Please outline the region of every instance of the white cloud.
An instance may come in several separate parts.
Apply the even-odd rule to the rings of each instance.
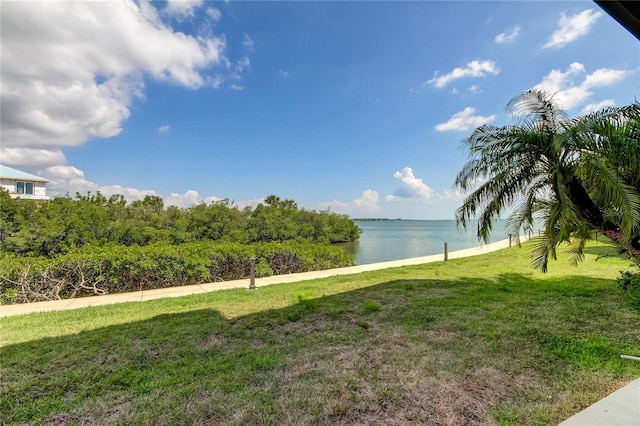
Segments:
[[[250,58],[248,57],[243,57],[236,63],[235,70],[238,74],[250,68]]]
[[[468,190],[464,191],[458,188],[450,189],[445,189],[442,194],[437,194],[437,200],[449,200],[460,201],[465,199],[469,194],[473,192],[485,183],[486,183],[487,179],[483,177],[478,177],[468,182]]]
[[[476,78],[480,77],[484,77],[488,74],[492,74],[497,75],[500,71],[494,61],[488,60],[481,61],[475,60],[470,62],[464,67],[457,67],[449,73],[441,76],[435,76],[423,85],[431,84],[438,88],[443,88],[451,82],[466,77],[472,77]]]
[[[333,201],[320,203],[319,206],[323,209],[329,209],[333,212],[343,214],[367,216],[379,213],[382,208],[378,205],[379,195],[376,190],[368,189],[357,199],[351,202],[344,202],[335,200]]]
[[[587,10],[572,16],[567,17],[564,13],[562,13],[558,24],[559,28],[551,35],[549,40],[542,48],[551,48],[549,47],[559,48],[589,33],[592,27],[595,23],[604,13],[590,9]]]
[[[50,194],[56,196],[68,193],[73,196],[77,192],[81,194],[100,192],[108,197],[115,194],[123,195],[125,199],[129,202],[140,200],[149,195],[157,196],[156,191],[148,189],[140,189],[128,187],[124,187],[120,185],[100,185],[94,182],[87,180],[83,171],[75,167],[71,166],[57,165],[40,170],[38,174],[50,180],[47,186]],[[185,208],[202,203],[209,204],[223,199],[215,196],[202,197],[196,190],[187,190],[184,194],[172,193],[168,196],[164,197],[165,206],[173,205],[181,208]],[[255,207],[261,200],[254,199],[238,203],[234,203],[240,208],[248,206]]]
[[[219,9],[211,7],[208,7],[206,11],[207,15],[209,16],[212,21],[217,22],[221,20],[222,15]]]
[[[469,87],[468,91],[474,94],[477,94],[481,92],[480,87],[479,85],[473,85]]]
[[[540,83],[533,87],[536,89],[541,90],[553,95],[555,100],[565,109],[569,110],[578,106],[587,101],[593,94],[592,89],[613,84],[621,80],[629,74],[627,70],[604,69],[597,69],[593,73],[585,75],[586,71],[584,65],[579,63],[572,63],[564,72],[556,69],[549,72]],[[580,83],[579,80],[584,74],[584,78]]]
[[[375,190],[370,189],[365,191],[364,191],[360,198],[353,201],[353,203],[359,211],[376,212],[381,210],[378,204],[379,195]]]
[[[607,99],[597,103],[591,103],[584,106],[580,113],[581,115],[583,114],[587,114],[589,113],[598,111],[604,108],[614,106],[615,104],[615,100],[613,99]]]
[[[614,83],[620,80],[626,76],[628,72],[624,70],[604,69],[598,69],[591,74],[586,76],[585,80],[581,85],[587,88],[590,88],[602,86],[606,86]]]
[[[508,43],[510,43],[516,40],[519,35],[520,31],[520,26],[516,25],[510,31],[506,32],[500,34],[495,37],[494,41],[499,44]]]
[[[202,200],[198,192],[194,190],[187,190],[184,194],[172,193],[168,196],[164,198],[164,202],[166,206],[176,206],[182,208],[187,208],[191,206],[196,205],[202,202]]]
[[[164,11],[171,16],[179,20],[183,20],[189,18],[195,17],[195,9],[203,5],[203,0],[168,0],[165,7]]]
[[[253,52],[254,50],[254,42],[247,33],[244,33],[243,35],[243,39],[242,43],[245,48],[250,52]]]
[[[444,190],[444,194],[438,194],[438,199],[440,200],[444,199],[445,200],[455,200],[457,201],[464,200],[468,194],[465,192],[458,189],[455,189],[451,190]]]
[[[65,155],[61,150],[49,148],[42,149],[25,147],[15,147],[15,148],[1,146],[0,150],[2,161],[4,164],[16,166],[47,166],[53,164],[61,164],[65,162]]]
[[[108,197],[115,194],[122,194],[129,202],[141,199],[148,195],[158,195],[154,190],[144,190],[116,185],[101,186],[96,183],[86,180],[84,172],[72,166],[57,165],[48,167],[39,173],[51,181],[48,185],[49,192],[53,195],[63,195],[68,192],[71,196],[77,192],[83,194],[90,192],[95,193],[99,191],[103,194]]]
[[[434,190],[429,187],[420,178],[416,178],[411,167],[405,167],[402,172],[396,171],[393,176],[401,181],[401,186],[394,191],[393,195],[389,195],[385,198],[388,202],[408,200],[411,201],[431,201],[435,199],[437,195]]]
[[[255,198],[253,199],[237,202],[233,201],[233,205],[237,206],[239,210],[245,209],[243,208],[249,207],[253,209],[259,205],[259,204],[264,203],[264,198],[259,199]]]
[[[435,126],[435,130],[440,132],[449,131],[466,131],[480,126],[487,123],[494,121],[496,117],[496,115],[487,116],[487,117],[475,115],[476,108],[470,107],[466,107],[464,110],[456,113],[445,123],[441,123]]]
[[[127,187],[123,187],[119,185],[110,185],[106,186],[100,186],[98,189],[101,193],[108,197],[112,195],[118,194],[123,195],[126,200],[130,202],[136,200],[140,200],[147,196],[154,196],[158,195],[155,191],[151,190],[140,190],[135,188]]]
[[[573,62],[564,73],[563,71],[556,69],[552,70],[544,77],[542,82],[535,86],[535,88],[551,93],[555,93],[561,90],[568,84],[573,84],[572,80],[573,76],[584,73],[585,69],[583,64]]]
[[[62,195],[66,193],[73,194],[77,192],[84,194],[90,191],[93,192],[97,191],[99,185],[95,183],[86,180],[85,177],[84,172],[72,166],[67,166],[60,165],[56,166],[51,166],[40,172],[40,174],[50,180],[48,186],[48,190],[51,194],[58,195]]]
[[[132,100],[143,95],[145,78],[171,82],[189,88],[218,87],[224,80],[219,71],[227,69],[228,59],[224,56],[225,36],[213,37],[193,36],[178,32],[162,22],[161,15],[152,3],[129,1],[116,2],[40,2],[36,8],[31,2],[8,2],[2,6],[1,71],[2,84],[0,89],[2,145],[0,152],[4,163],[10,165],[64,165],[63,148],[81,145],[91,138],[109,138],[122,132],[122,123],[129,118]],[[203,2],[168,2],[166,12],[186,17]],[[248,66],[248,59],[232,70],[235,81]]]
[[[168,196],[164,197],[165,206],[176,206],[182,208],[186,208],[203,203],[209,204],[225,200],[222,198],[214,196],[202,197],[196,190],[187,190],[184,194],[172,193]],[[264,202],[264,199],[253,199],[238,202],[232,201],[231,205],[236,207],[241,210],[247,207],[254,208],[259,204]]]
[[[169,134],[171,130],[171,126],[169,125],[164,125],[160,127],[159,127],[157,131],[158,133],[159,134],[163,136],[169,135]]]

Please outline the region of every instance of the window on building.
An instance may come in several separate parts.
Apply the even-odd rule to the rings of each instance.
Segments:
[[[33,195],[34,183],[32,182],[23,182],[19,181],[17,182],[16,183],[16,193],[21,194],[29,195]]]

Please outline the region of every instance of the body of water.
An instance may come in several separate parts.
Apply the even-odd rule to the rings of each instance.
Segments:
[[[457,226],[455,220],[392,220],[388,221],[356,221],[357,225],[364,230],[358,242],[343,244],[347,251],[355,255],[357,265],[439,254],[444,252],[444,242],[448,243],[449,252],[471,248],[482,245],[474,235],[475,226],[470,227],[465,231]],[[503,240],[507,238],[504,221],[497,221],[494,225],[491,235],[491,242]]]

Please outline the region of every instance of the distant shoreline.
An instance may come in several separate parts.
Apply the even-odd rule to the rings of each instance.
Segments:
[[[398,218],[394,219],[384,218],[354,218],[353,221],[369,222],[378,221],[401,221],[405,219]]]
[[[351,220],[356,221],[363,222],[392,221],[455,221],[455,219],[412,219],[392,218],[354,218]]]

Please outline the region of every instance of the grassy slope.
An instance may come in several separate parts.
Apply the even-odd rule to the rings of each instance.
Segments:
[[[565,257],[551,264],[551,272],[544,275],[530,269],[527,249],[514,248],[472,258],[262,288],[256,291],[234,290],[180,298],[5,318],[0,320],[2,342],[0,347],[1,377],[0,421],[9,424],[351,424],[555,424],[640,375],[640,363],[619,359],[621,353],[640,355],[640,312],[629,308],[614,282],[619,270],[628,268],[628,262],[604,259],[594,262],[595,254],[605,246],[592,244],[588,258],[577,268],[571,267]]]

